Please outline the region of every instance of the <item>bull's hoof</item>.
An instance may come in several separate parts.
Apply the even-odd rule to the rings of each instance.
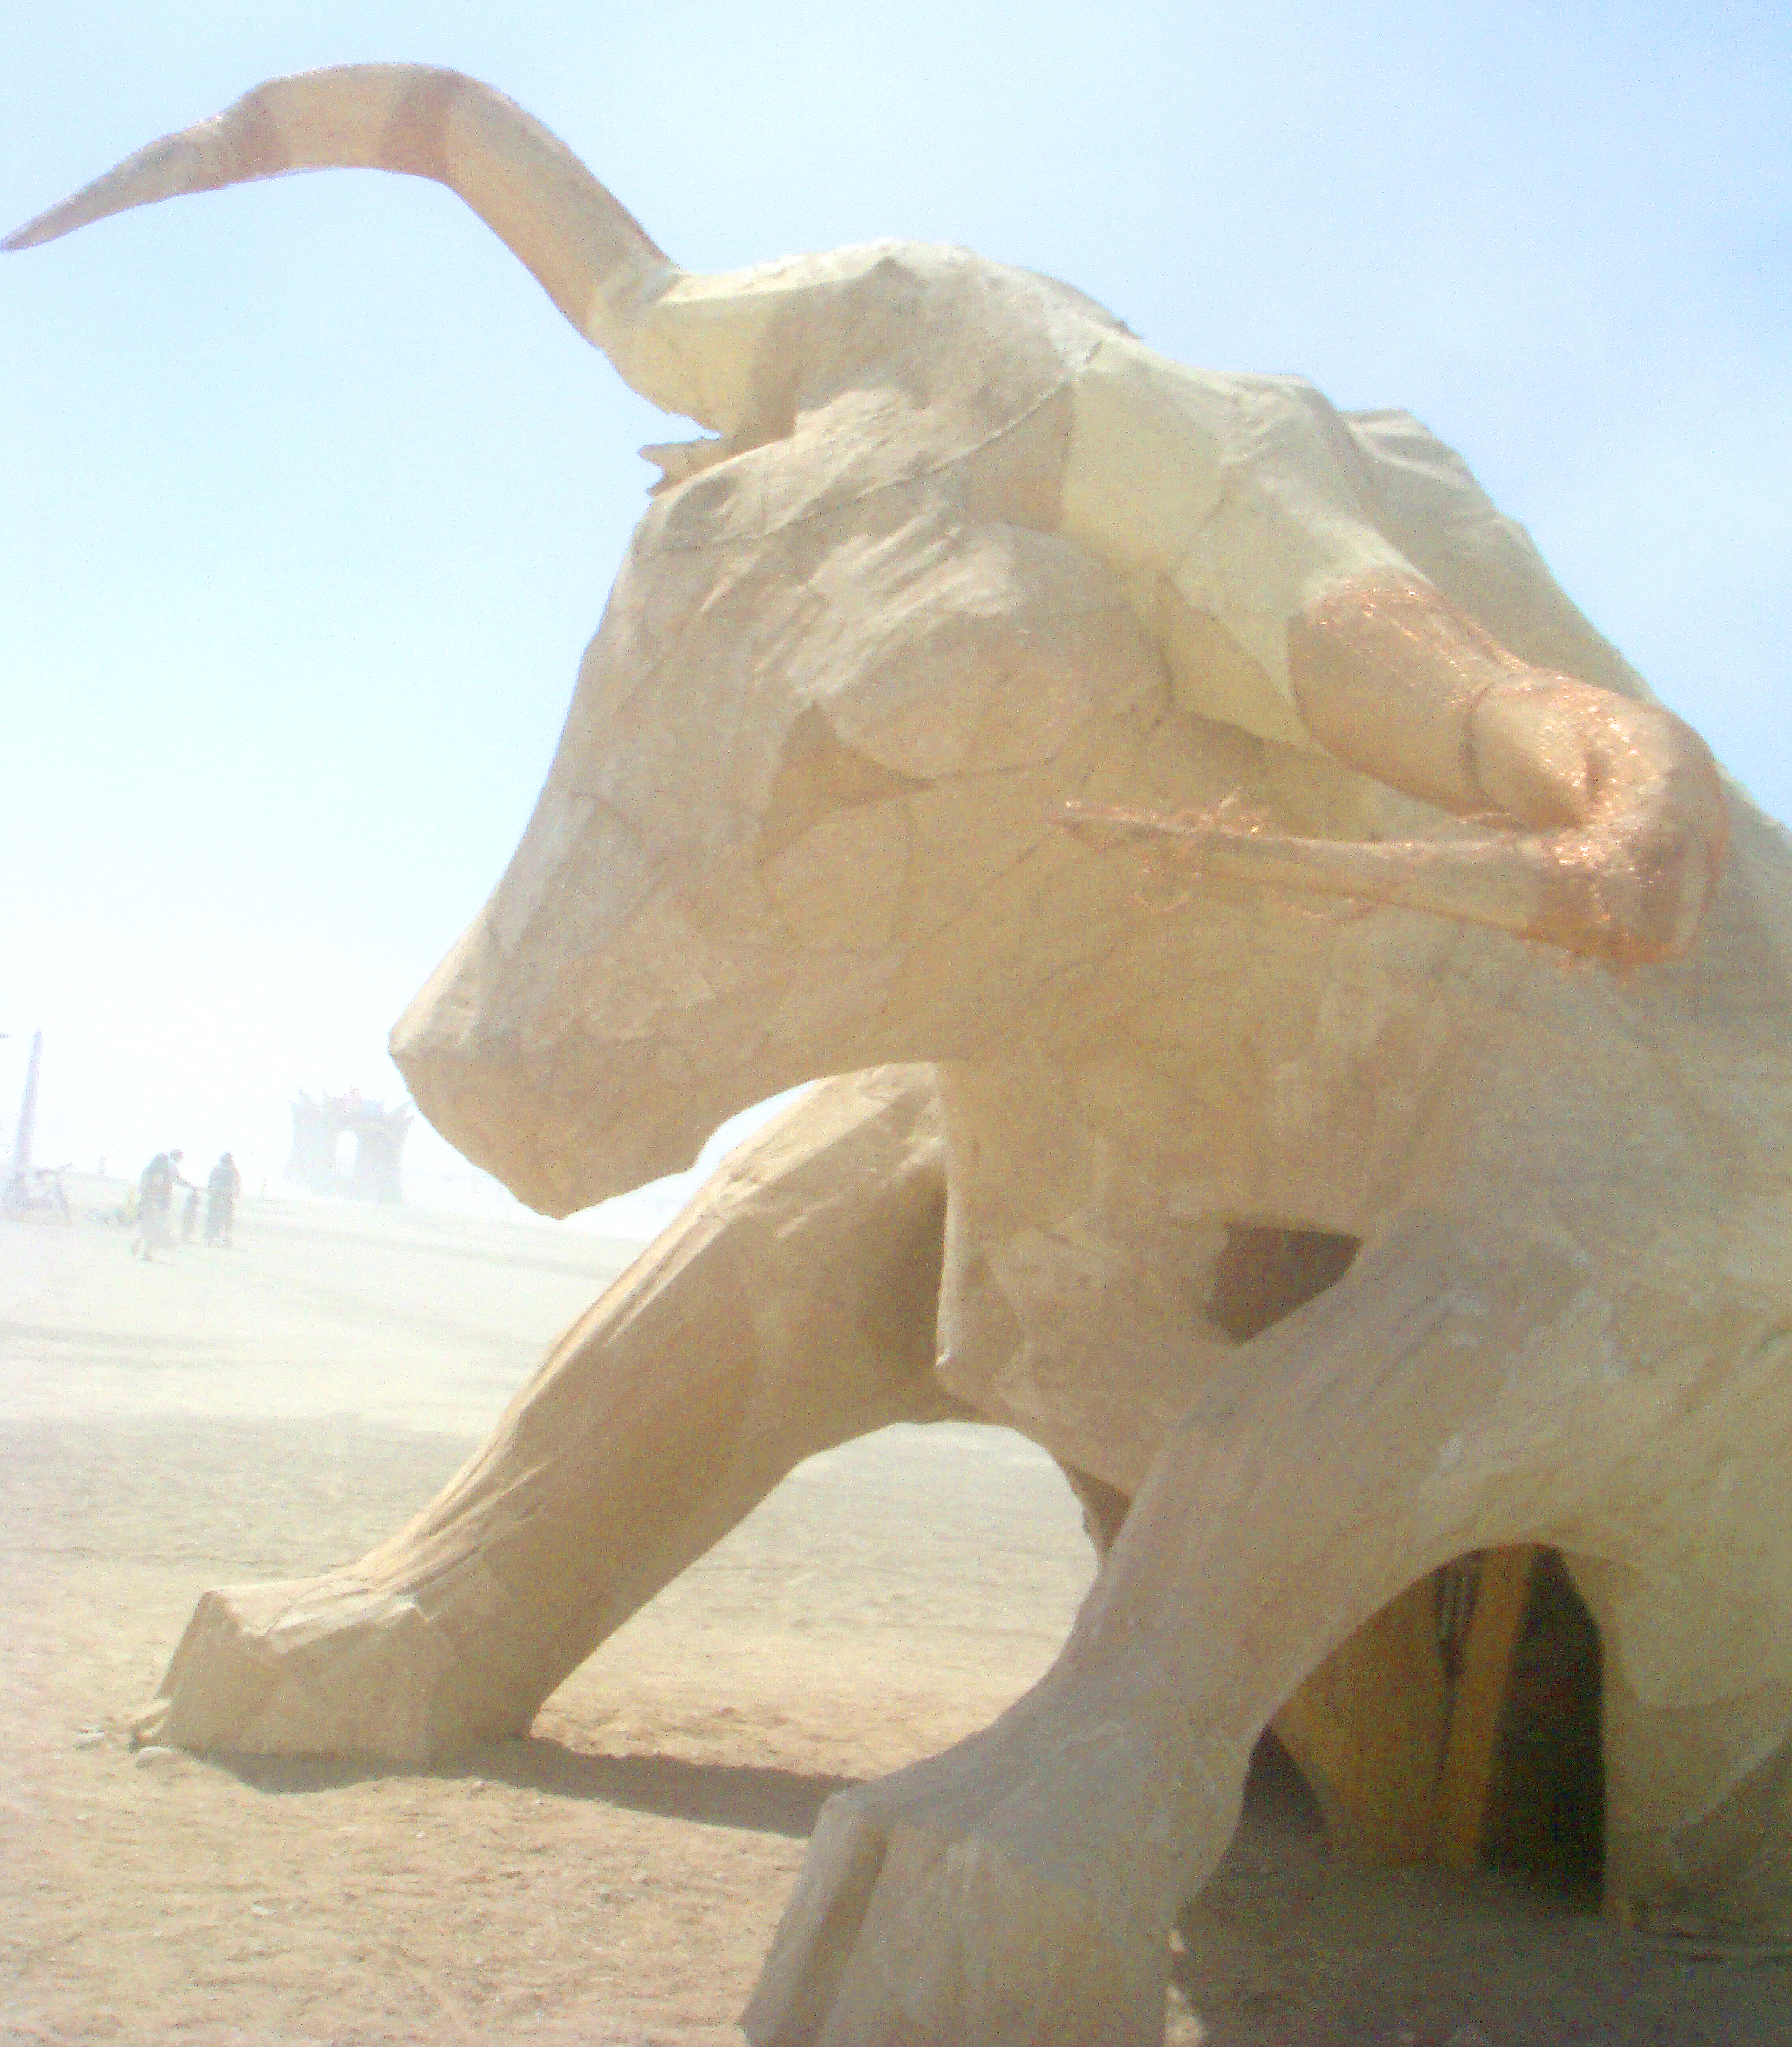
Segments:
[[[1163,2033],[1169,1928],[1132,1922],[1100,1873],[1041,1862],[994,1826],[955,1828],[939,1814],[887,1823],[859,1792],[839,1794],[824,1813],[799,1884],[742,2024],[754,2047],[1156,2047]]]
[[[1784,1738],[1719,1801],[1676,1826],[1638,1827],[1608,1822],[1606,1837],[1607,1916],[1651,1944],[1689,1959],[1759,1961],[1792,1958],[1792,1738]],[[1787,1696],[1782,1686],[1769,1700]]]
[[[172,1658],[157,1698],[134,1719],[136,1742],[264,1754],[348,1755],[420,1764],[493,1734],[516,1731],[474,1680],[447,1627],[408,1593],[378,1588],[346,1573],[211,1591],[203,1596]]]
[[[1190,1821],[1173,1755],[1187,1733],[1081,1702],[1043,1705],[1037,1693],[989,1730],[940,1757],[830,1800],[741,2026],[755,2047],[1156,2047],[1163,2034],[1171,1924],[1193,1875],[1206,1874],[1231,1830],[1223,1799]]]

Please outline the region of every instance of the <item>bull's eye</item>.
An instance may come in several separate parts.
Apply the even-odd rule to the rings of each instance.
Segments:
[[[743,447],[731,438],[707,437],[693,442],[646,445],[637,451],[642,458],[656,466],[662,471],[659,479],[649,486],[648,495],[655,497],[744,451]]]

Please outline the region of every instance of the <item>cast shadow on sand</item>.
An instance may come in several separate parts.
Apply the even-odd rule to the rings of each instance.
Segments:
[[[1775,1972],[1689,1966],[1674,1955],[1618,1937],[1603,1922],[1585,1870],[1496,1869],[1462,1878],[1429,1868],[1363,1870],[1332,1855],[1314,1797],[1278,1743],[1266,1739],[1256,1757],[1238,1834],[1212,1882],[1180,1917],[1171,1959],[1175,2038],[1197,2037],[1207,2047],[1359,2047],[1369,2040],[1424,2047],[1504,2047],[1523,2039],[1544,2047],[1609,2047],[1647,2040],[1652,2047],[1785,2047],[1784,1997]],[[698,1763],[664,1755],[615,1755],[577,1750],[548,1737],[486,1742],[445,1767],[222,1754],[195,1759],[269,1796],[292,1797],[383,1780],[490,1786],[795,1840],[808,1836],[829,1796],[859,1780],[768,1766]]]
[[[550,1738],[528,1736],[482,1743],[447,1766],[414,1768],[382,1762],[219,1752],[203,1759],[256,1790],[281,1797],[317,1793],[377,1779],[418,1778],[503,1784],[546,1795],[589,1801],[660,1817],[803,1839],[811,1832],[826,1798],[860,1781],[852,1777],[810,1774],[772,1766],[698,1763],[660,1755],[616,1755],[575,1750]]]

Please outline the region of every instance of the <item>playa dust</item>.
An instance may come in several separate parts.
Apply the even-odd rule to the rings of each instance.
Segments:
[[[552,1337],[625,1263],[630,1248],[565,1228],[317,1203],[248,1202],[233,1252],[184,1248],[146,1268],[126,1257],[125,1232],[93,1222],[0,1226],[0,2042],[373,2046],[453,2043],[737,2043],[741,2010],[822,1803],[836,1788],[929,1754],[985,1723],[1050,1664],[1092,1573],[1074,1503],[1049,1462],[1003,1431],[900,1429],[814,1460],[561,1688],[527,1739],[494,1743],[428,1771],[130,1750],[126,1733],[203,1589],[346,1562],[416,1510],[464,1458]],[[1178,1935],[1169,2037],[1176,2047],[1782,2047],[1792,2040],[1792,1968],[1687,1962],[1614,1935],[1585,1892],[1532,1875],[1350,1871],[1332,1861],[1301,1786],[1268,1759],[1231,1854]]]

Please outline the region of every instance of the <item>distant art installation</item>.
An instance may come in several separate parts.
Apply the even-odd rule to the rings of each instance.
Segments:
[[[301,1088],[292,1105],[294,1136],[284,1179],[313,1194],[395,1203],[404,1202],[400,1164],[403,1144],[414,1118],[408,1106],[402,1103],[390,1109],[353,1090],[340,1096],[323,1093],[314,1099]]]
[[[33,1031],[24,1089],[15,1128],[10,1161],[11,1171],[16,1174],[29,1171],[32,1166],[35,1140],[43,1034],[41,1029]]]
[[[358,1563],[316,1578],[207,1594],[141,1728],[188,1747],[427,1759],[528,1725],[549,1691],[808,1455],[890,1422],[966,1416],[1014,1426],[1051,1451],[1081,1495],[1104,1562],[1057,1665],[985,1732],[827,1805],[743,2024],[755,2047],[1146,2047],[1162,2037],[1171,1926],[1231,1836],[1254,1744],[1273,1722],[1352,1852],[1473,1859],[1504,1670],[1541,1558],[1597,1626],[1609,1912],[1689,1952],[1773,1952],[1792,1933],[1792,850],[1569,602],[1456,455],[1403,412],[1340,413],[1301,379],[1186,370],[1067,286],[955,250],[892,242],[711,276],[681,271],[565,148],[499,94],[448,72],[373,65],[281,80],[136,156],[13,238],[18,248],[166,195],[324,165],[380,166],[447,183],[492,226],[632,387],[707,436],[646,451],[661,470],[605,611],[534,817],[496,892],[396,1028],[394,1054],[431,1121],[533,1207],[561,1216],[684,1165],[726,1115],[807,1078],[832,1076],[749,1145],[550,1353],[484,1449],[422,1515]]]

